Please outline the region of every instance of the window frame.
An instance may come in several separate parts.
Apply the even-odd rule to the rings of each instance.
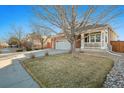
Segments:
[[[102,42],[101,41],[101,34],[99,33],[97,33],[96,36],[96,42]],[[97,35],[99,35],[99,40],[97,41],[98,38]]]

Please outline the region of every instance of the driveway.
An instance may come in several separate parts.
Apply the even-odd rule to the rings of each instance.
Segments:
[[[27,58],[31,57],[29,56],[33,54],[37,57],[40,57],[45,55],[46,52],[49,52],[50,55],[59,54],[67,52],[68,51],[58,50],[54,50],[48,49],[50,50],[42,50],[27,52],[17,53],[2,55],[0,55],[0,87],[3,88],[39,88],[39,86],[32,78],[25,70],[20,63],[20,60],[19,59],[27,57]]]
[[[36,88],[40,86],[32,79],[32,78],[25,70],[21,65],[19,62],[20,61],[16,59],[14,59],[18,57],[18,54],[17,56],[15,55],[11,56],[13,55],[9,56],[6,56],[10,58],[5,59],[1,58],[3,59],[0,59],[0,87],[5,88],[12,88],[10,87],[15,88]]]

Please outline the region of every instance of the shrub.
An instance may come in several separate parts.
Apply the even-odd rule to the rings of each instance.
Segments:
[[[16,52],[22,52],[24,50],[22,49],[17,49]]]
[[[47,52],[46,51],[45,56],[49,56],[49,53]]]
[[[33,49],[29,48],[26,48],[27,51],[31,51]]]
[[[72,52],[72,50],[69,50],[68,53],[71,54]]]
[[[84,51],[80,51],[80,53],[84,53]]]
[[[36,58],[34,54],[31,54],[31,59],[32,59]]]
[[[35,48],[35,50],[39,50],[39,48]]]
[[[25,40],[22,44],[24,48],[28,51],[31,51],[32,49],[32,44],[33,46],[32,42],[26,41]]]

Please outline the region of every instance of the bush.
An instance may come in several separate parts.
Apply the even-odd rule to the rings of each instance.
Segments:
[[[41,50],[39,48],[35,48],[34,50]]]
[[[0,51],[0,55],[2,52],[3,51]]]
[[[22,52],[24,50],[22,49],[17,49],[16,52]]]
[[[80,53],[84,53],[84,51],[80,51]]]
[[[47,52],[46,51],[45,56],[49,56],[49,53]]]
[[[31,59],[32,59],[36,58],[34,54],[31,54]]]
[[[69,53],[70,54],[73,52],[70,50]]]
[[[32,44],[33,46],[32,42],[26,41],[25,40],[22,44],[24,48],[28,51],[31,51],[32,49]]]
[[[31,51],[33,49],[29,48],[26,48],[27,51]]]

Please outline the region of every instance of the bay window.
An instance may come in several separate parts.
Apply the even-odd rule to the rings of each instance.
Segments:
[[[86,34],[84,35],[85,37],[84,41],[87,42],[101,42],[101,33],[93,33],[89,34]]]

